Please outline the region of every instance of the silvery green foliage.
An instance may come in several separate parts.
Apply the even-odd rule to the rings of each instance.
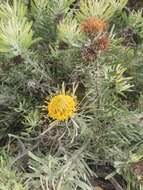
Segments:
[[[29,22],[26,16],[27,12],[27,9],[23,2],[21,1],[14,0],[13,4],[12,6],[7,3],[2,4],[0,8],[0,19],[1,17],[0,24],[0,52],[14,57],[15,56],[26,54],[31,46],[32,45],[40,39],[37,38],[33,39],[32,22]]]

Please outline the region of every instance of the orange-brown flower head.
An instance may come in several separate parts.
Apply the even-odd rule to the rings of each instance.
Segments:
[[[81,30],[86,33],[90,33],[88,34],[103,32],[105,30],[106,26],[106,24],[103,20],[95,18],[96,17],[92,17],[88,18],[81,23]]]
[[[97,46],[97,50],[99,51],[103,51],[107,49],[109,42],[108,38],[104,36],[100,37],[99,37],[96,42]]]

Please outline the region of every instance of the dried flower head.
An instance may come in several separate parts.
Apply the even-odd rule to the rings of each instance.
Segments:
[[[82,50],[81,55],[84,60],[89,62],[94,61],[95,58],[96,60],[97,54],[97,53],[94,45],[89,45],[91,46],[85,46]]]
[[[83,32],[93,34],[91,33],[103,32],[105,30],[106,26],[106,24],[103,20],[95,18],[96,17],[92,17],[88,18],[81,23],[81,29]]]
[[[76,101],[74,96],[72,95],[68,95],[70,94],[65,93],[65,91],[63,91],[53,96],[50,100],[46,99],[45,103],[47,104],[44,106],[44,110],[48,112],[48,116],[53,119],[55,120],[62,121],[67,120],[73,116],[76,110]]]
[[[133,170],[134,175],[136,176],[139,181],[143,180],[143,161],[138,161],[140,162],[135,163],[132,168]]]
[[[103,36],[101,37],[100,37],[96,40],[97,48],[98,51],[103,51],[107,49],[109,41],[107,37]]]
[[[96,59],[99,52],[99,51],[103,51],[107,49],[108,47],[109,39],[105,36],[101,36],[99,37],[94,41],[90,44],[88,45],[86,45],[82,48],[81,55],[84,60],[90,62],[95,60]]]

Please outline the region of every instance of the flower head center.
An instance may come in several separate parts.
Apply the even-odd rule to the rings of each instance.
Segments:
[[[62,94],[54,96],[48,104],[47,108],[48,114],[51,118],[61,121],[59,120],[66,120],[70,118],[74,114],[76,107],[76,103],[73,97],[68,95]]]

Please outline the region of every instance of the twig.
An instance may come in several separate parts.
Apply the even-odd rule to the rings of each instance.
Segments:
[[[16,157],[12,162],[10,166],[11,167],[19,160],[21,159],[28,154],[29,151],[33,151],[36,147],[37,148],[40,142],[38,142],[31,148],[26,150],[21,154]]]
[[[110,180],[110,181],[113,185],[116,190],[124,190],[122,186],[121,188],[121,186],[113,176]]]
[[[43,136],[53,128],[56,126],[57,122],[58,121],[56,121],[52,122],[49,126],[49,128],[48,128],[38,136],[33,138],[28,138],[20,137],[16,135],[10,134],[8,134],[9,137],[13,137],[17,139],[19,138],[20,139],[28,141],[38,140],[39,139]]]

